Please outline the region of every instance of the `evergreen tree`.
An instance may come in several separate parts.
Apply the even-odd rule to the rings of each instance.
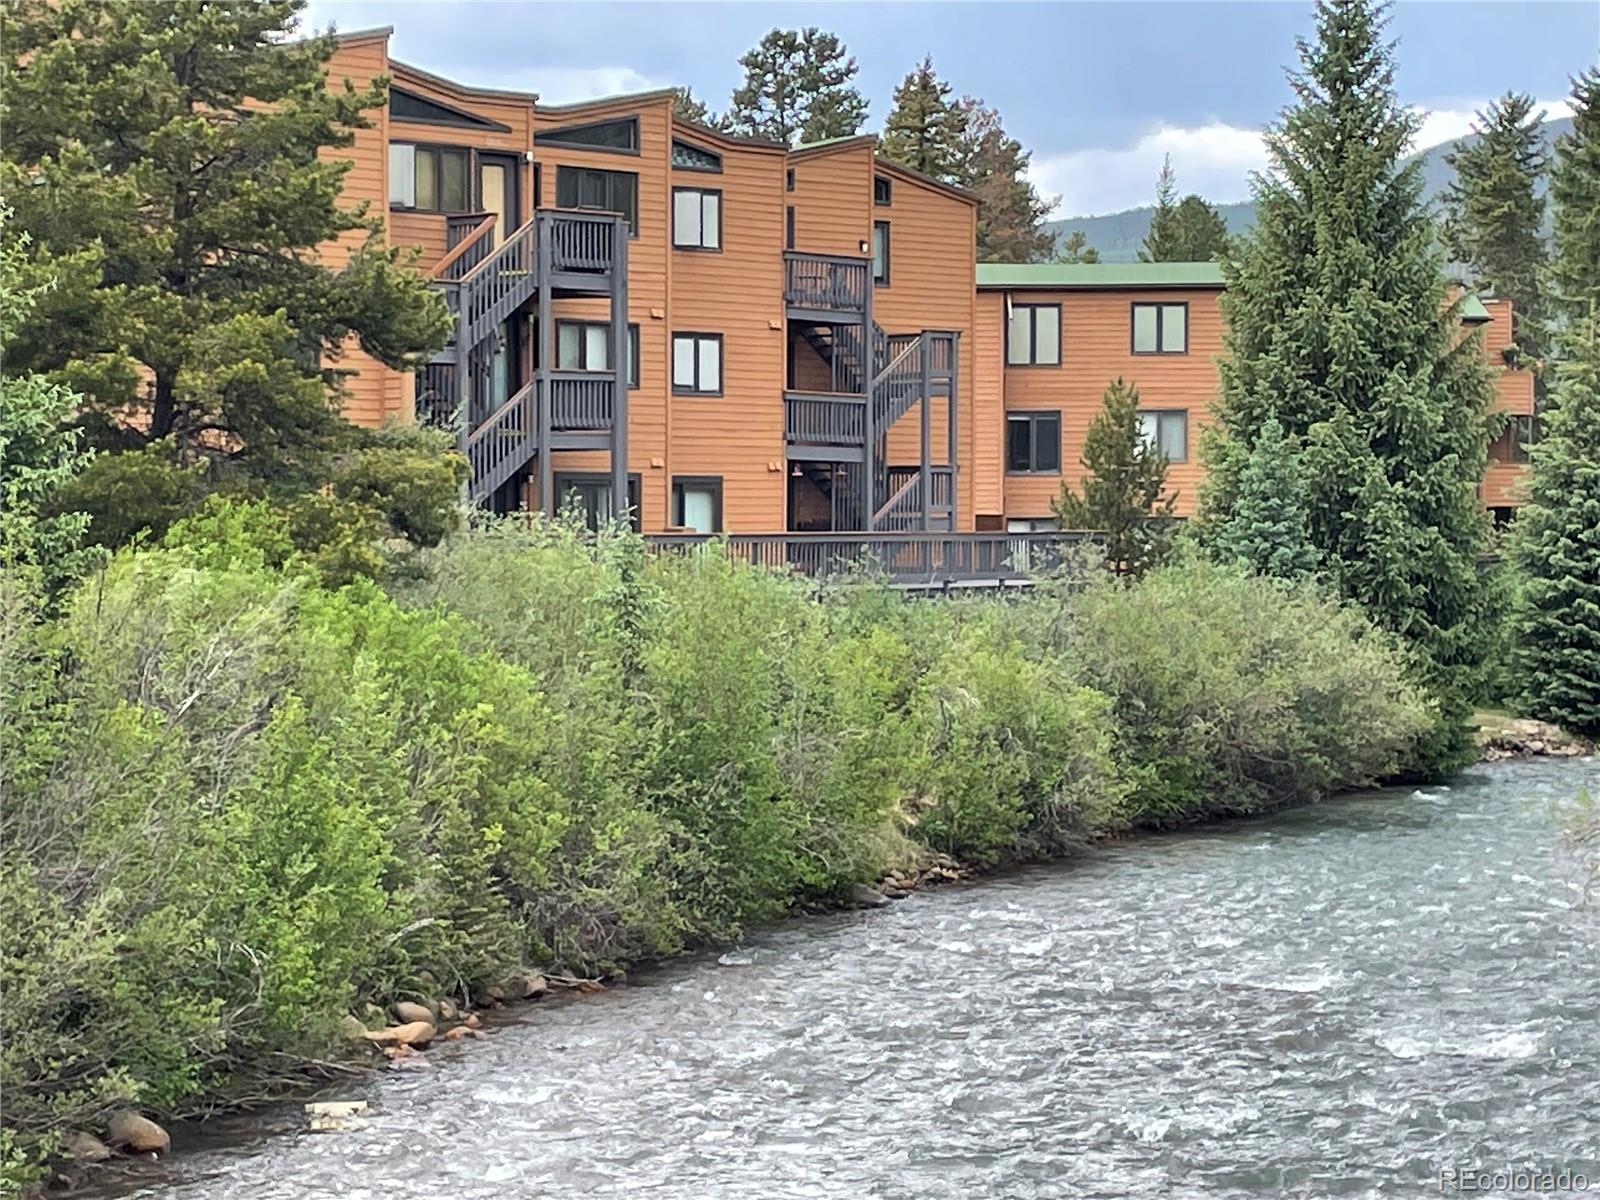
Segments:
[[[1054,251],[1055,235],[1043,224],[1055,202],[1042,199],[1025,175],[1031,154],[1006,133],[998,111],[969,96],[962,101],[963,154],[959,182],[979,197],[977,224],[977,255],[980,262],[1045,262]]]
[[[1600,221],[1600,72],[1590,70],[1574,82],[1574,130],[1558,142],[1550,192],[1555,204],[1555,236],[1550,276],[1564,322],[1554,368],[1554,387],[1542,419],[1541,438],[1532,445],[1528,501],[1516,514],[1510,541],[1512,556],[1525,577],[1517,614],[1515,660],[1524,711],[1589,737],[1600,737]]]
[[[383,88],[329,87],[325,70],[335,45],[329,37],[294,39],[300,0],[196,4],[169,0],[26,0],[8,12],[11,58],[3,95],[5,138],[0,184],[30,238],[27,273],[60,280],[16,330],[5,365],[7,373],[39,372],[83,395],[85,428],[102,448],[138,453],[101,455],[90,469],[102,498],[126,490],[145,503],[157,489],[123,488],[116,477],[124,464],[141,480],[153,471],[174,487],[203,475],[204,485],[299,496],[325,488],[335,458],[380,448],[339,416],[339,353],[349,338],[390,367],[409,367],[444,343],[449,314],[429,283],[377,240],[378,221],[338,202],[348,164],[337,156],[384,98]],[[340,270],[321,264],[313,250],[340,236],[353,250]],[[459,472],[443,461],[421,464],[428,481]]]
[[[859,67],[836,35],[811,26],[798,30],[773,29],[739,60],[746,79],[733,93],[725,120],[731,132],[789,144],[814,142],[857,134],[867,118],[867,103],[853,83]]]
[[[1249,236],[1231,244],[1224,258],[1226,335],[1214,436],[1207,441],[1208,480],[1202,496],[1206,526],[1224,528],[1240,503],[1241,473],[1269,417],[1303,448],[1310,537],[1336,587],[1418,648],[1425,680],[1439,701],[1440,723],[1417,748],[1414,767],[1429,774],[1455,767],[1469,756],[1468,700],[1487,650],[1486,601],[1477,563],[1489,530],[1475,488],[1485,466],[1491,382],[1476,339],[1459,339],[1459,316],[1450,304],[1432,222],[1421,198],[1420,164],[1402,164],[1417,121],[1395,98],[1393,48],[1381,40],[1383,9],[1365,0],[1318,0],[1315,41],[1298,43],[1303,69],[1290,75],[1297,101],[1266,136],[1274,169],[1255,178],[1257,223]]]
[[[1509,92],[1477,114],[1475,143],[1461,143],[1445,160],[1456,173],[1444,196],[1446,242],[1453,259],[1467,267],[1471,286],[1513,301],[1514,341],[1522,355],[1537,361],[1543,354],[1539,277],[1547,255],[1542,230],[1545,203],[1539,185],[1550,163],[1542,128],[1543,112],[1534,112],[1534,100],[1528,95]]]
[[[1140,429],[1138,390],[1119,377],[1105,391],[1102,410],[1089,425],[1080,462],[1086,472],[1080,497],[1065,482],[1053,507],[1056,517],[1064,529],[1099,531],[1103,536],[1102,546],[1108,566],[1118,575],[1136,577],[1158,564],[1170,547],[1175,496],[1162,499],[1168,468],[1167,458]]]
[[[893,107],[886,121],[878,151],[885,157],[931,177],[947,182],[958,182],[962,169],[965,110],[951,97],[951,85],[938,77],[929,55],[907,74],[893,95]]]
[[[1082,230],[1076,230],[1059,241],[1054,261],[1065,264],[1092,264],[1099,263],[1100,259],[1097,248],[1088,245],[1086,237]]]
[[[1296,580],[1314,574],[1320,558],[1312,543],[1305,501],[1308,484],[1298,448],[1286,436],[1276,417],[1268,417],[1261,427],[1255,443],[1240,471],[1236,503],[1221,526],[1208,531],[1211,550],[1217,561],[1242,565],[1259,574]]]
[[[1218,258],[1226,247],[1228,236],[1226,224],[1218,211],[1195,193],[1177,200],[1175,175],[1167,156],[1157,182],[1157,203],[1138,259],[1145,262],[1204,262]]]
[[[717,128],[719,124],[718,119],[712,115],[706,104],[697,98],[689,86],[674,87],[674,116],[681,120]]]

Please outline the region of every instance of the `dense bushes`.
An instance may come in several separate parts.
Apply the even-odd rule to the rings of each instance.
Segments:
[[[1046,856],[1122,829],[1305,800],[1382,775],[1426,716],[1390,640],[1319,596],[1194,563],[1159,570],[1134,588],[1110,582],[1002,601],[909,601],[868,584],[825,590],[733,563],[712,546],[692,557],[653,557],[631,535],[589,539],[563,528],[501,526],[445,541],[388,592],[363,581],[332,591],[273,508],[215,506],[175,527],[159,549],[122,552],[46,622],[15,577],[3,594],[4,850],[0,873],[6,991],[0,1059],[9,1136],[30,1147],[125,1100],[167,1110],[277,1076],[329,1048],[337,1019],[365,1001],[473,990],[521,962],[590,970],[725,937],[806,899],[825,899],[936,849],[985,865]]]

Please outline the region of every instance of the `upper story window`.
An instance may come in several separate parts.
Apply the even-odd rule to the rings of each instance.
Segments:
[[[678,168],[716,172],[722,172],[722,159],[720,155],[690,143],[675,139],[672,143],[672,165]]]
[[[628,219],[630,230],[637,233],[637,175],[633,173],[561,165],[557,171],[556,205],[561,208],[586,209],[620,213]]]
[[[1140,434],[1147,444],[1154,445],[1172,463],[1185,462],[1187,457],[1187,410],[1155,411],[1139,412]]]
[[[789,192],[795,191],[796,187],[796,173],[794,168],[791,167],[786,169],[785,190]]]
[[[876,285],[888,285],[890,278],[890,223],[886,221],[874,222],[872,246],[872,264],[873,280]]]
[[[1060,469],[1060,440],[1061,416],[1059,412],[1008,413],[1007,417],[1006,470],[1015,473],[1058,473]]]
[[[389,92],[389,110],[391,118],[410,122],[446,125],[509,132],[509,127],[465,110],[453,107],[391,85]]]
[[[611,328],[609,322],[597,321],[557,320],[556,326],[557,370],[605,372],[611,370]],[[628,324],[628,389],[636,389],[639,385],[639,328],[637,324]]]
[[[796,247],[796,211],[794,205],[788,205],[786,209],[785,249],[793,251]]]
[[[874,176],[874,204],[880,206],[888,206],[892,204],[892,182],[889,178],[882,176]]]
[[[1187,303],[1133,303],[1132,308],[1132,352],[1136,354],[1187,354]]]
[[[466,212],[470,210],[469,164],[470,152],[464,148],[426,146],[397,142],[389,145],[389,200],[392,205],[429,211]]]
[[[715,189],[673,188],[673,246],[679,248],[720,250],[722,218],[721,210],[722,192]]]
[[[1061,309],[1059,304],[1013,304],[1007,330],[1007,363],[1014,366],[1033,365],[1059,365],[1061,361]]]
[[[718,395],[722,390],[722,335],[702,333],[674,333],[673,338],[673,392],[681,394]]]
[[[535,134],[535,143],[565,145],[622,152],[637,153],[639,145],[637,118],[628,118],[591,123],[549,130]]]
[[[1507,463],[1528,463],[1530,459],[1529,447],[1537,440],[1538,429],[1535,417],[1527,415],[1513,415],[1504,430],[1489,446],[1489,456],[1492,461]]]

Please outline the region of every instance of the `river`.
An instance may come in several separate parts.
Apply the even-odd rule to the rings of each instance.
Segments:
[[[752,934],[744,946],[651,970],[605,994],[520,1009],[491,1039],[431,1050],[428,1069],[395,1071],[335,1093],[370,1100],[369,1128],[340,1134],[281,1133],[303,1116],[256,1117],[181,1136],[173,1158],[117,1180],[116,1193],[147,1198],[471,1200],[556,1194],[613,1197],[1297,1197],[1438,1195],[1441,1168],[1569,1167],[1600,1187],[1600,917],[1552,809],[1586,785],[1600,794],[1600,763],[1567,760],[1480,767],[1447,787],[1379,791],[1260,820],[1114,845],[1065,863],[920,893],[887,909],[798,920]]]

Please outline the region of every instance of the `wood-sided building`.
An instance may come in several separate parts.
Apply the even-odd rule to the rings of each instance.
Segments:
[[[1508,521],[1517,506],[1524,502],[1529,445],[1537,435],[1535,411],[1535,381],[1533,372],[1519,362],[1513,350],[1513,316],[1511,300],[1503,298],[1480,299],[1469,295],[1462,300],[1463,325],[1479,330],[1484,356],[1495,379],[1494,413],[1503,414],[1504,426],[1489,447],[1489,463],[1479,487],[1479,495],[1499,524]]]

